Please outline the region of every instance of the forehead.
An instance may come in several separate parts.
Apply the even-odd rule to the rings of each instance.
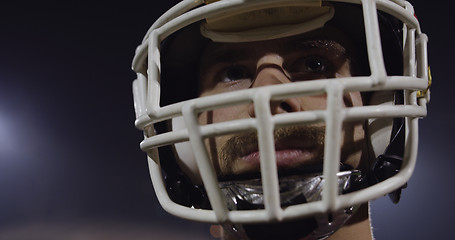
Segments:
[[[344,33],[333,27],[326,27],[321,29],[291,37],[255,42],[233,43],[223,43],[211,42],[205,49],[201,61],[203,63],[228,62],[241,59],[246,56],[250,57],[261,56],[268,53],[290,54],[303,49],[307,50],[312,48],[319,49],[323,49],[327,51],[333,51],[333,54],[339,54],[344,53],[346,49],[351,48],[351,43]]]

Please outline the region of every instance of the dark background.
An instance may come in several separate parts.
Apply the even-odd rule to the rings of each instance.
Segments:
[[[45,2],[41,1],[17,1],[0,4],[0,239],[164,239],[210,239],[207,225],[177,219],[164,212],[158,204],[149,178],[145,155],[138,147],[143,135],[134,126],[134,114],[131,87],[135,74],[129,69],[135,49],[154,20],[170,6],[170,1],[152,1],[146,3],[135,1],[86,2],[78,1]],[[454,25],[448,19],[450,9],[432,1],[413,1],[424,32],[429,35],[429,55],[433,73],[432,99],[429,105],[429,116],[421,121],[419,158],[415,174],[410,181],[399,205],[393,205],[386,197],[372,202],[372,210],[374,232],[377,239],[439,239],[449,237],[454,226],[452,217],[455,213],[455,196],[452,184],[455,164],[451,157],[455,117],[452,96],[454,83],[448,80],[455,50],[446,28]]]

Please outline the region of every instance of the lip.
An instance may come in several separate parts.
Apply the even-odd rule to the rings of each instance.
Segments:
[[[278,168],[289,168],[298,166],[303,165],[308,165],[318,163],[319,149],[315,146],[311,146],[310,144],[306,144],[302,141],[292,140],[286,140],[280,141],[275,144],[275,153],[276,161]],[[260,164],[260,155],[257,147],[241,157],[240,156],[240,161],[248,166],[250,166],[246,168],[254,168],[258,169]]]
[[[284,149],[280,150],[276,150],[275,153],[277,166],[280,168],[287,168],[296,166],[302,164],[309,164],[313,163],[316,156],[314,149]],[[241,160],[251,166],[259,166],[260,162],[260,155],[258,151],[249,154],[245,156],[241,157]]]

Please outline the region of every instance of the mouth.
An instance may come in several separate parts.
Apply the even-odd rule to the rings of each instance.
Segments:
[[[313,165],[322,162],[322,158],[323,146],[310,142],[306,141],[302,141],[302,139],[295,138],[279,139],[275,144],[275,158],[278,169],[286,169],[293,168],[297,167],[301,165]],[[259,150],[257,146],[254,147],[244,152],[244,154],[240,154],[240,157],[236,160],[243,169],[259,169],[261,159]]]
[[[322,165],[324,156],[324,142],[325,128],[316,126],[306,127],[293,127],[279,128],[274,131],[275,162],[279,171],[284,173],[296,169],[312,168],[311,166]],[[219,173],[219,178],[223,179],[228,175],[232,177],[250,175],[260,175],[260,163],[264,160],[260,155],[259,145],[256,133],[249,133],[244,135],[237,135],[232,137],[225,142],[221,148],[219,154],[223,167]]]
[[[281,139],[275,143],[275,159],[279,178],[283,177],[298,176],[308,174],[322,174],[323,170],[324,154],[323,155],[324,145],[312,142],[302,141],[302,139],[295,138]],[[239,152],[240,157],[235,157],[232,171],[228,174],[218,176],[220,181],[246,180],[260,178],[261,174],[260,162],[261,160],[258,147],[255,143],[253,146],[246,146],[243,150]],[[340,162],[339,171],[349,171],[354,169],[354,167],[344,162]]]
[[[275,151],[276,165],[277,163],[278,168],[290,168],[295,167],[302,164],[308,165],[309,164],[314,164],[318,162],[318,153],[317,148],[313,147],[314,148],[306,148],[302,149],[296,148],[287,148],[281,149],[277,148]],[[254,151],[242,157],[238,160],[241,161],[245,164],[251,166],[249,167],[258,168],[260,164],[260,155],[259,151]]]
[[[315,144],[311,145],[301,141],[287,139],[278,141],[275,145],[275,159],[278,170],[278,175],[283,176],[298,175],[304,173],[321,173],[323,169],[322,167],[323,159],[323,146]],[[260,177],[260,164],[261,158],[257,145],[243,152],[245,154],[239,153],[240,157],[237,157],[234,161],[232,174],[220,176],[220,180],[223,181],[237,179],[250,179]]]

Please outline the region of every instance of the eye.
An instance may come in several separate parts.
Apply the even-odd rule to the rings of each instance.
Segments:
[[[322,73],[328,71],[330,67],[330,64],[328,60],[322,57],[318,56],[310,56],[299,60],[295,63],[292,70],[293,72],[308,73]]]
[[[288,70],[290,74],[293,81],[297,81],[317,79],[322,79],[331,78],[335,77],[335,73],[336,69],[335,66],[335,62],[324,57],[319,55],[314,56],[307,56],[303,57],[292,63],[290,70]]]
[[[325,71],[327,66],[326,65],[325,61],[320,58],[316,57],[310,57],[305,60],[305,65],[307,70],[311,72],[321,72]]]
[[[250,69],[245,66],[235,65],[223,69],[219,74],[219,78],[220,82],[224,82],[227,83],[242,80],[246,80],[251,81],[253,75],[250,70]]]

